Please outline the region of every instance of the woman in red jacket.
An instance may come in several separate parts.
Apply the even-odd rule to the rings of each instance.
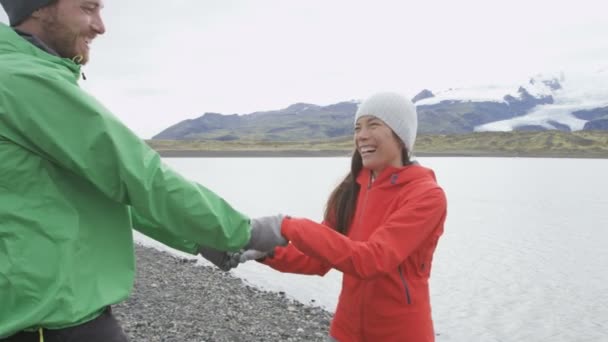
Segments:
[[[331,337],[339,342],[352,341],[416,341],[435,341],[428,286],[433,256],[446,216],[446,200],[443,190],[437,185],[433,171],[410,160],[417,129],[416,109],[408,99],[393,93],[379,93],[362,102],[356,113],[354,135],[355,150],[352,158],[351,171],[332,193],[328,200],[323,225],[306,219],[285,218],[280,226],[280,234],[290,243],[274,250],[273,256],[261,260],[265,264],[282,272],[323,275],[333,268],[343,272],[342,289],[330,330]],[[256,254],[246,252],[241,257],[241,262]]]

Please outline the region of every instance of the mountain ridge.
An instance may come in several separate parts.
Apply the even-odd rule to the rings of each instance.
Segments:
[[[434,92],[426,88],[413,97],[418,113],[420,134],[464,134],[479,131],[532,131],[555,130],[567,132],[581,130],[608,130],[608,86],[598,88],[595,94],[575,87],[583,82],[569,84],[562,73],[559,77],[547,77],[537,76],[529,79],[527,83],[514,88],[486,87],[449,89],[445,91]],[[181,121],[154,136],[152,140],[195,140],[199,139],[224,141],[245,140],[274,141],[298,141],[331,139],[352,135],[354,117],[359,101],[349,100],[324,106],[300,102],[279,110],[259,111],[248,114],[224,114],[208,112],[197,118]],[[600,78],[608,80],[604,71]],[[589,97],[590,101],[585,102],[585,96]]]

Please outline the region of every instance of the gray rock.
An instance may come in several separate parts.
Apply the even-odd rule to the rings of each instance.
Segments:
[[[430,90],[426,89],[424,89],[415,96],[414,97],[412,100],[413,103],[415,103],[422,100],[427,98],[431,98],[435,96]]]
[[[608,119],[598,119],[596,120],[588,121],[584,126],[583,130],[608,130]]]
[[[591,120],[604,119],[608,118],[608,106],[604,107],[602,107],[586,110],[581,110],[573,112],[574,113],[571,114],[580,119],[587,120]]]
[[[553,126],[556,130],[567,132],[571,132],[571,130],[569,126],[558,122],[553,120],[549,120],[548,123]]]
[[[137,274],[134,291],[130,298],[124,302],[114,306],[113,311],[131,341],[164,342],[206,341],[211,342],[238,341],[324,341],[327,335],[331,314],[322,308],[306,305],[287,298],[284,294],[259,290],[245,284],[241,279],[215,268],[195,265],[192,259],[182,259],[160,251],[136,245],[137,263]]]

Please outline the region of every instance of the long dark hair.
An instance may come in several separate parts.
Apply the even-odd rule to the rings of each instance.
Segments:
[[[356,148],[352,155],[351,164],[351,168],[349,173],[337,187],[333,190],[328,199],[325,207],[324,220],[326,222],[337,231],[345,235],[353,220],[360,186],[356,181],[359,174],[363,167],[361,155]],[[402,165],[406,165],[410,164],[410,157],[407,150],[404,146],[402,149]]]

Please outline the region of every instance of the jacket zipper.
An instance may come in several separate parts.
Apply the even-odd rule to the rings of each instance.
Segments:
[[[408,285],[407,284],[406,280],[403,273],[402,265],[401,264],[398,268],[399,274],[403,285],[405,289],[406,298],[408,306],[410,303],[411,305],[411,299]]]
[[[371,189],[372,184],[372,180],[371,175],[367,186],[367,190],[365,194],[365,198],[363,200],[363,204],[358,216],[357,221],[358,226],[361,222],[361,218],[362,216],[367,203],[369,190]],[[365,291],[367,290],[367,286],[365,286],[364,291],[364,295],[362,296],[361,315],[360,319],[362,332],[362,335],[365,336],[365,332],[363,330],[364,324],[364,316],[365,318],[364,311],[365,305],[364,301],[365,295]]]

